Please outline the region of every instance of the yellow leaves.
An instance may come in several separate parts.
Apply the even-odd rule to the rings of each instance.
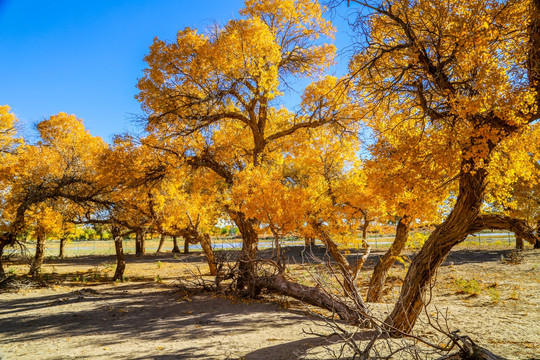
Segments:
[[[18,120],[12,112],[9,106],[5,105],[0,107],[0,160],[9,152],[13,150],[13,147],[21,143],[21,140],[15,138],[16,134],[16,125]]]
[[[504,140],[493,154],[488,168],[489,178],[487,189],[487,199],[494,209],[503,209],[512,215],[532,220],[540,217],[537,204],[540,187],[540,128],[537,123],[525,128],[520,132]]]
[[[34,233],[34,236],[39,235],[47,236],[58,235],[62,232],[63,222],[62,214],[46,204],[38,204],[29,211],[27,215],[27,221],[28,229]]]
[[[482,144],[469,147],[471,137],[481,137],[487,142],[497,143],[501,138],[494,129],[506,126],[521,127],[529,120],[535,97],[527,83],[526,53],[528,35],[527,28],[528,20],[527,1],[509,3],[490,0],[458,1],[420,1],[414,2],[398,0],[389,10],[404,22],[400,22],[383,13],[373,12],[369,37],[371,45],[354,57],[349,70],[357,76],[357,98],[373,115],[367,121],[374,131],[382,133],[391,144],[397,144],[400,140],[398,132],[413,132],[420,118],[424,121],[422,132],[428,132],[424,138],[433,137],[443,139],[438,146],[445,147],[450,143],[466,149],[465,158],[474,158],[477,167],[481,167],[489,152]],[[479,124],[487,124],[490,129],[478,129]]]
[[[287,37],[292,38],[299,36],[314,39],[324,36],[333,37],[335,30],[331,22],[327,21],[322,17],[324,9],[320,5],[318,1],[312,0],[247,0],[245,3],[245,8],[240,11],[241,14],[252,17],[261,17],[272,29],[276,35],[288,32]]]
[[[0,106],[0,190],[1,192],[4,186],[10,186],[2,184],[2,183],[9,175],[12,170],[12,166],[16,160],[16,150],[23,143],[22,139],[16,138],[16,128],[18,119],[15,116],[10,110],[10,106],[4,105],[6,106]]]

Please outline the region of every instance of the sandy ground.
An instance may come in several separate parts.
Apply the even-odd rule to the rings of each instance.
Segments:
[[[143,273],[138,280],[120,284],[112,284],[90,276],[97,272],[108,273],[108,262],[88,268],[88,258],[48,262],[43,272],[62,277],[56,286],[0,293],[0,359],[240,359],[332,359],[325,340],[308,332],[330,334],[329,330],[320,319],[307,315],[306,309],[294,301],[284,303],[280,297],[250,303],[207,293],[190,294],[180,291],[172,274],[178,274],[182,259],[168,256],[148,257],[127,264],[133,276]],[[509,250],[462,250],[451,254],[440,271],[432,302],[440,310],[448,309],[451,329],[458,329],[492,351],[510,359],[540,359],[540,250],[529,250],[520,264],[512,265],[501,262],[501,256],[508,256]],[[405,269],[394,267],[387,291],[388,301],[396,295]],[[365,285],[378,253],[370,258],[359,285]],[[390,309],[385,305],[373,305],[374,311],[381,314]],[[431,330],[420,322],[417,330],[429,336]],[[83,273],[91,280],[80,281]],[[433,305],[428,311],[433,314],[437,311]],[[197,255],[189,255],[192,263]],[[470,284],[477,295],[471,294]],[[161,277],[155,282],[156,274]],[[76,282],[69,276],[76,276]]]

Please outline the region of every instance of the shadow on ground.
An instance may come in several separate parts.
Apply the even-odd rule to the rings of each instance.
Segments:
[[[208,350],[214,339],[227,339],[227,337],[243,337],[270,326],[274,329],[288,326],[292,323],[306,321],[306,315],[300,312],[284,311],[276,305],[268,303],[254,303],[232,302],[226,299],[205,294],[200,294],[188,299],[175,289],[168,287],[156,290],[155,284],[134,283],[116,286],[112,285],[95,288],[83,288],[76,291],[2,301],[0,305],[0,345],[13,345],[37,341],[57,342],[70,338],[85,339],[85,346],[101,348],[119,346],[125,343],[131,343],[130,348],[120,357],[136,359],[146,359],[213,358],[204,355]],[[138,343],[157,344],[165,340],[178,346],[160,355],[158,351],[154,351],[155,355],[143,355],[144,349],[136,350]],[[269,317],[275,320],[270,324],[261,320]],[[293,343],[284,346],[280,351],[284,350],[297,345]],[[273,358],[259,356],[256,350],[252,358]],[[77,354],[77,358],[85,358],[84,354]],[[153,292],[147,290],[154,286]]]

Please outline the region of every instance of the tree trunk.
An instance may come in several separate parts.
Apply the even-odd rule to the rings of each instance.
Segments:
[[[362,230],[362,246],[364,250],[364,252],[362,256],[357,261],[355,267],[356,267],[355,271],[358,275],[359,270],[360,271],[367,260],[371,251],[371,247],[367,241],[367,230],[369,226],[370,222],[369,221],[365,221]]]
[[[209,266],[210,274],[214,276],[218,275],[217,274],[216,263],[214,256],[213,249],[212,249],[210,236],[207,234],[200,234],[199,236],[199,240]]]
[[[39,273],[41,269],[42,263],[43,265],[45,246],[45,235],[43,234],[37,234],[36,247],[35,255],[31,265],[30,268],[29,274],[33,277],[37,276]]]
[[[358,268],[350,264],[347,259],[339,249],[335,242],[331,239],[329,235],[323,230],[319,224],[313,223],[312,222],[312,226],[318,234],[320,239],[323,243],[334,260],[339,266],[343,277],[343,287],[346,295],[352,295],[356,290],[354,283],[356,279],[358,272]]]
[[[372,274],[367,295],[367,302],[379,302],[381,299],[382,292],[388,272],[395,262],[397,258],[402,252],[408,239],[409,227],[409,221],[406,217],[402,217],[397,224],[396,231],[395,240],[376,266]]]
[[[529,26],[529,38],[528,61],[527,66],[528,70],[529,84],[532,89],[536,91],[536,119],[540,110],[540,0],[532,0],[530,10],[531,18]]]
[[[115,273],[113,277],[113,282],[118,280],[123,281],[124,277],[124,273],[126,264],[125,261],[125,257],[123,249],[123,245],[122,238],[118,232],[114,233],[113,234],[115,246],[116,260],[116,266]]]
[[[239,260],[239,274],[236,285],[239,291],[247,290],[249,296],[256,297],[259,292],[255,285],[255,261],[257,253],[258,237],[255,227],[255,223],[253,220],[247,219],[243,213],[234,211],[230,211],[229,214],[237,226],[242,236],[242,253]]]
[[[182,237],[184,238],[184,254],[188,254],[189,252],[189,240],[186,236]]]
[[[180,253],[180,249],[179,249],[177,240],[177,236],[173,236],[173,248],[172,253]]]
[[[453,339],[460,348],[459,352],[448,354],[435,360],[507,360],[504,358],[494,354],[488,350],[478,345],[472,341],[469,337],[465,336],[455,336],[458,337]]]
[[[483,230],[505,230],[513,232],[516,235],[516,241],[518,237],[528,242],[532,245],[536,244],[539,240],[538,234],[535,234],[535,230],[525,220],[502,215],[479,215],[476,219],[470,226],[466,234],[473,234]]]
[[[404,281],[399,298],[392,312],[385,321],[392,335],[400,336],[411,331],[424,306],[423,298],[433,279],[437,270],[453,247],[467,238],[469,226],[477,219],[484,196],[485,182],[487,175],[485,168],[475,169],[472,160],[463,161],[462,168],[470,168],[476,171],[462,171],[460,175],[459,192],[454,207],[449,215],[442,224],[437,227],[427,240],[417,256],[413,259]]]
[[[6,245],[6,243],[0,240],[0,279],[4,278],[5,276],[5,271],[2,260],[3,256],[3,251]]]
[[[145,235],[144,231],[142,231],[138,230],[136,233],[136,256],[140,256],[144,255],[145,251]]]
[[[292,282],[286,279],[281,275],[277,275],[271,277],[257,278],[257,287],[266,289],[288,296],[292,297],[306,303],[322,308],[326,309],[335,313],[343,320],[351,324],[362,324],[366,325],[366,313],[361,312],[361,310],[352,308],[344,302],[328,294],[317,287],[311,287]]]
[[[60,240],[59,255],[60,258],[64,258],[65,256],[65,244],[67,239],[64,237],[63,236]]]
[[[160,240],[157,251],[156,252],[156,253],[160,253],[162,250],[165,240],[166,236],[163,234],[161,234],[160,239]]]
[[[523,250],[524,248],[524,241],[522,237],[518,235],[515,235],[516,239],[516,249],[520,249]]]
[[[315,246],[315,239],[312,237],[305,237],[305,246],[308,247]]]

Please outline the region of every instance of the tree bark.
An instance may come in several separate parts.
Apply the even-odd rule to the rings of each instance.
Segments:
[[[520,249],[523,250],[524,248],[524,241],[522,237],[518,235],[515,235],[516,239],[516,249]]]
[[[114,232],[113,234],[115,246],[116,260],[116,266],[115,273],[113,277],[113,281],[119,280],[123,282],[124,276],[125,266],[126,266],[124,253],[123,248],[122,238],[118,232]]]
[[[41,269],[42,263],[43,265],[45,246],[45,235],[43,234],[39,234],[38,232],[36,242],[36,249],[34,259],[31,264],[29,274],[33,277],[37,276],[39,273]]]
[[[5,271],[2,260],[3,256],[3,252],[6,245],[6,243],[0,240],[0,279],[4,278],[5,276]]]
[[[331,296],[317,287],[304,286],[290,281],[286,279],[281,275],[276,275],[271,277],[261,277],[256,279],[257,283],[257,287],[266,289],[288,296],[292,297],[306,303],[334,312],[343,320],[351,324],[366,324],[366,314],[359,309],[354,309],[342,301]]]
[[[160,240],[157,251],[156,252],[156,253],[160,253],[162,250],[165,240],[166,236],[163,234],[161,234],[160,239]]]
[[[505,358],[501,357],[482,347],[473,342],[469,337],[465,336],[458,336],[457,339],[454,339],[461,349],[458,352],[449,354],[446,355],[435,360],[506,360]]]
[[[399,298],[392,312],[385,321],[388,326],[390,333],[394,336],[400,336],[404,333],[410,333],[424,306],[423,298],[437,270],[453,247],[467,237],[470,226],[477,219],[483,199],[487,174],[485,167],[471,171],[462,170],[460,174],[459,191],[454,207],[449,215],[442,224],[437,227],[427,240],[417,256],[413,259],[404,281]],[[472,160],[465,160],[461,167],[474,169],[474,164]]]
[[[259,291],[255,285],[255,261],[257,253],[258,237],[255,227],[255,221],[246,218],[245,213],[234,211],[230,211],[229,214],[242,235],[242,253],[238,261],[239,273],[236,283],[237,289],[241,291],[246,290],[250,297],[255,297],[258,295]]]
[[[188,254],[189,252],[189,240],[186,236],[182,237],[184,238],[184,254]]]
[[[64,237],[63,236],[60,240],[59,252],[59,256],[60,258],[64,258],[65,256],[65,244],[67,239]]]
[[[357,261],[356,265],[355,265],[357,274],[360,271],[367,260],[371,251],[371,247],[367,241],[367,230],[369,226],[370,222],[366,220],[364,223],[362,230],[362,246],[364,250],[364,252],[362,256]]]
[[[502,215],[479,215],[470,226],[466,234],[473,234],[483,230],[506,230],[512,232],[516,235],[516,240],[519,237],[533,245],[539,241],[539,236],[535,232],[535,231],[525,220]]]
[[[180,253],[180,249],[179,249],[177,240],[177,236],[173,236],[172,239],[173,237],[173,246],[172,253]]]
[[[212,249],[210,236],[207,234],[199,234],[199,242],[200,242],[208,264],[209,266],[210,275],[217,276],[216,262],[214,256],[213,249]]]
[[[529,84],[532,89],[536,91],[536,113],[534,117],[538,118],[540,110],[540,0],[532,0],[530,12],[531,16],[529,27],[529,38],[528,61],[527,65],[528,69]]]
[[[8,233],[4,233],[0,235],[0,277],[5,275],[5,271],[2,260],[3,254],[3,252],[6,246],[12,246],[15,244],[17,235],[15,234],[17,233],[9,232]]]
[[[343,285],[345,293],[351,294],[357,290],[354,285],[354,281],[356,280],[359,270],[358,263],[354,266],[349,263],[347,259],[339,249],[335,242],[333,241],[324,229],[322,229],[320,225],[312,222],[312,226],[318,234],[320,239],[323,243],[334,260],[339,265],[341,272],[343,276]]]
[[[381,301],[382,290],[384,286],[388,272],[395,262],[397,258],[402,252],[408,239],[409,227],[409,219],[406,217],[402,217],[397,224],[396,231],[395,240],[376,266],[374,270],[371,278],[367,295],[367,302],[377,302]]]
[[[145,253],[145,235],[144,231],[141,230],[137,230],[136,233],[136,256],[143,256]]]

